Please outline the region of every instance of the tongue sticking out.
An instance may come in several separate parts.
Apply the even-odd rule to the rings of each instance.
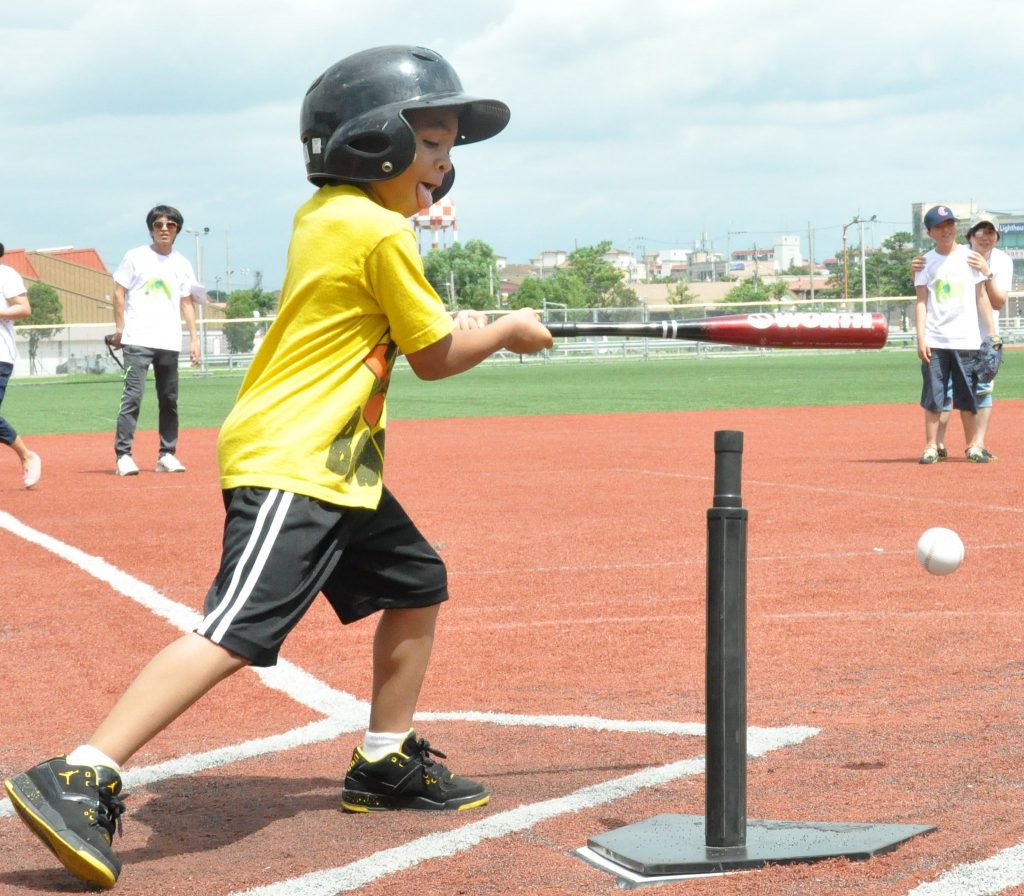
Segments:
[[[417,195],[421,210],[427,210],[433,203],[433,198],[432,193],[428,186],[421,182],[417,184]]]

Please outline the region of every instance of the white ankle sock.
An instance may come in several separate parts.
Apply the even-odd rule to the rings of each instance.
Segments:
[[[67,755],[66,760],[71,765],[105,766],[112,769],[120,775],[121,771],[120,766],[102,751],[90,745],[81,745]]]
[[[412,729],[399,733],[366,731],[362,747],[362,751],[368,761],[375,761],[391,753],[399,752],[404,741]]]

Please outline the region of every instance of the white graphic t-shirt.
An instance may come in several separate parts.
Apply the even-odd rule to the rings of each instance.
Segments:
[[[122,335],[122,344],[181,352],[182,348],[182,324],[180,305],[182,298],[189,296],[191,288],[196,281],[191,264],[185,256],[174,250],[166,256],[158,253],[149,246],[144,246],[128,251],[113,276],[114,280],[126,290],[124,331]]]
[[[27,292],[23,279],[18,272],[8,265],[0,264],[0,301],[6,306],[10,305],[10,300]],[[13,322],[8,319],[0,319],[0,363],[7,363],[14,364],[18,355],[16,346]]]

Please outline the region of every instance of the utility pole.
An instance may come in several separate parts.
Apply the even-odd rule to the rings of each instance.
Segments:
[[[809,261],[810,283],[810,300],[813,302],[815,298],[815,280],[814,282],[815,266],[814,230],[808,221],[809,251],[810,257]]]
[[[867,301],[865,252],[864,235],[864,226],[865,220],[858,217],[858,221],[860,229],[860,247],[861,269],[862,291],[862,312],[867,314]],[[874,222],[878,215],[872,215],[868,222]]]
[[[231,276],[232,272],[231,268],[230,257],[229,232],[225,228],[225,247],[226,269],[226,292],[229,299],[231,290]]]
[[[208,235],[210,231],[210,227],[203,227],[202,230],[194,230],[186,229],[185,232],[193,235],[195,239],[196,265],[195,272],[200,286],[205,287],[203,271],[203,266],[199,238]],[[202,303],[197,303],[200,349],[200,363],[202,372],[206,373],[206,336],[204,307]]]

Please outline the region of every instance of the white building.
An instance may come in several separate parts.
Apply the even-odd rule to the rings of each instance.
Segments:
[[[802,256],[800,236],[792,235],[782,235],[774,237],[773,268],[776,273],[784,273],[792,267],[801,267],[805,264]]]

